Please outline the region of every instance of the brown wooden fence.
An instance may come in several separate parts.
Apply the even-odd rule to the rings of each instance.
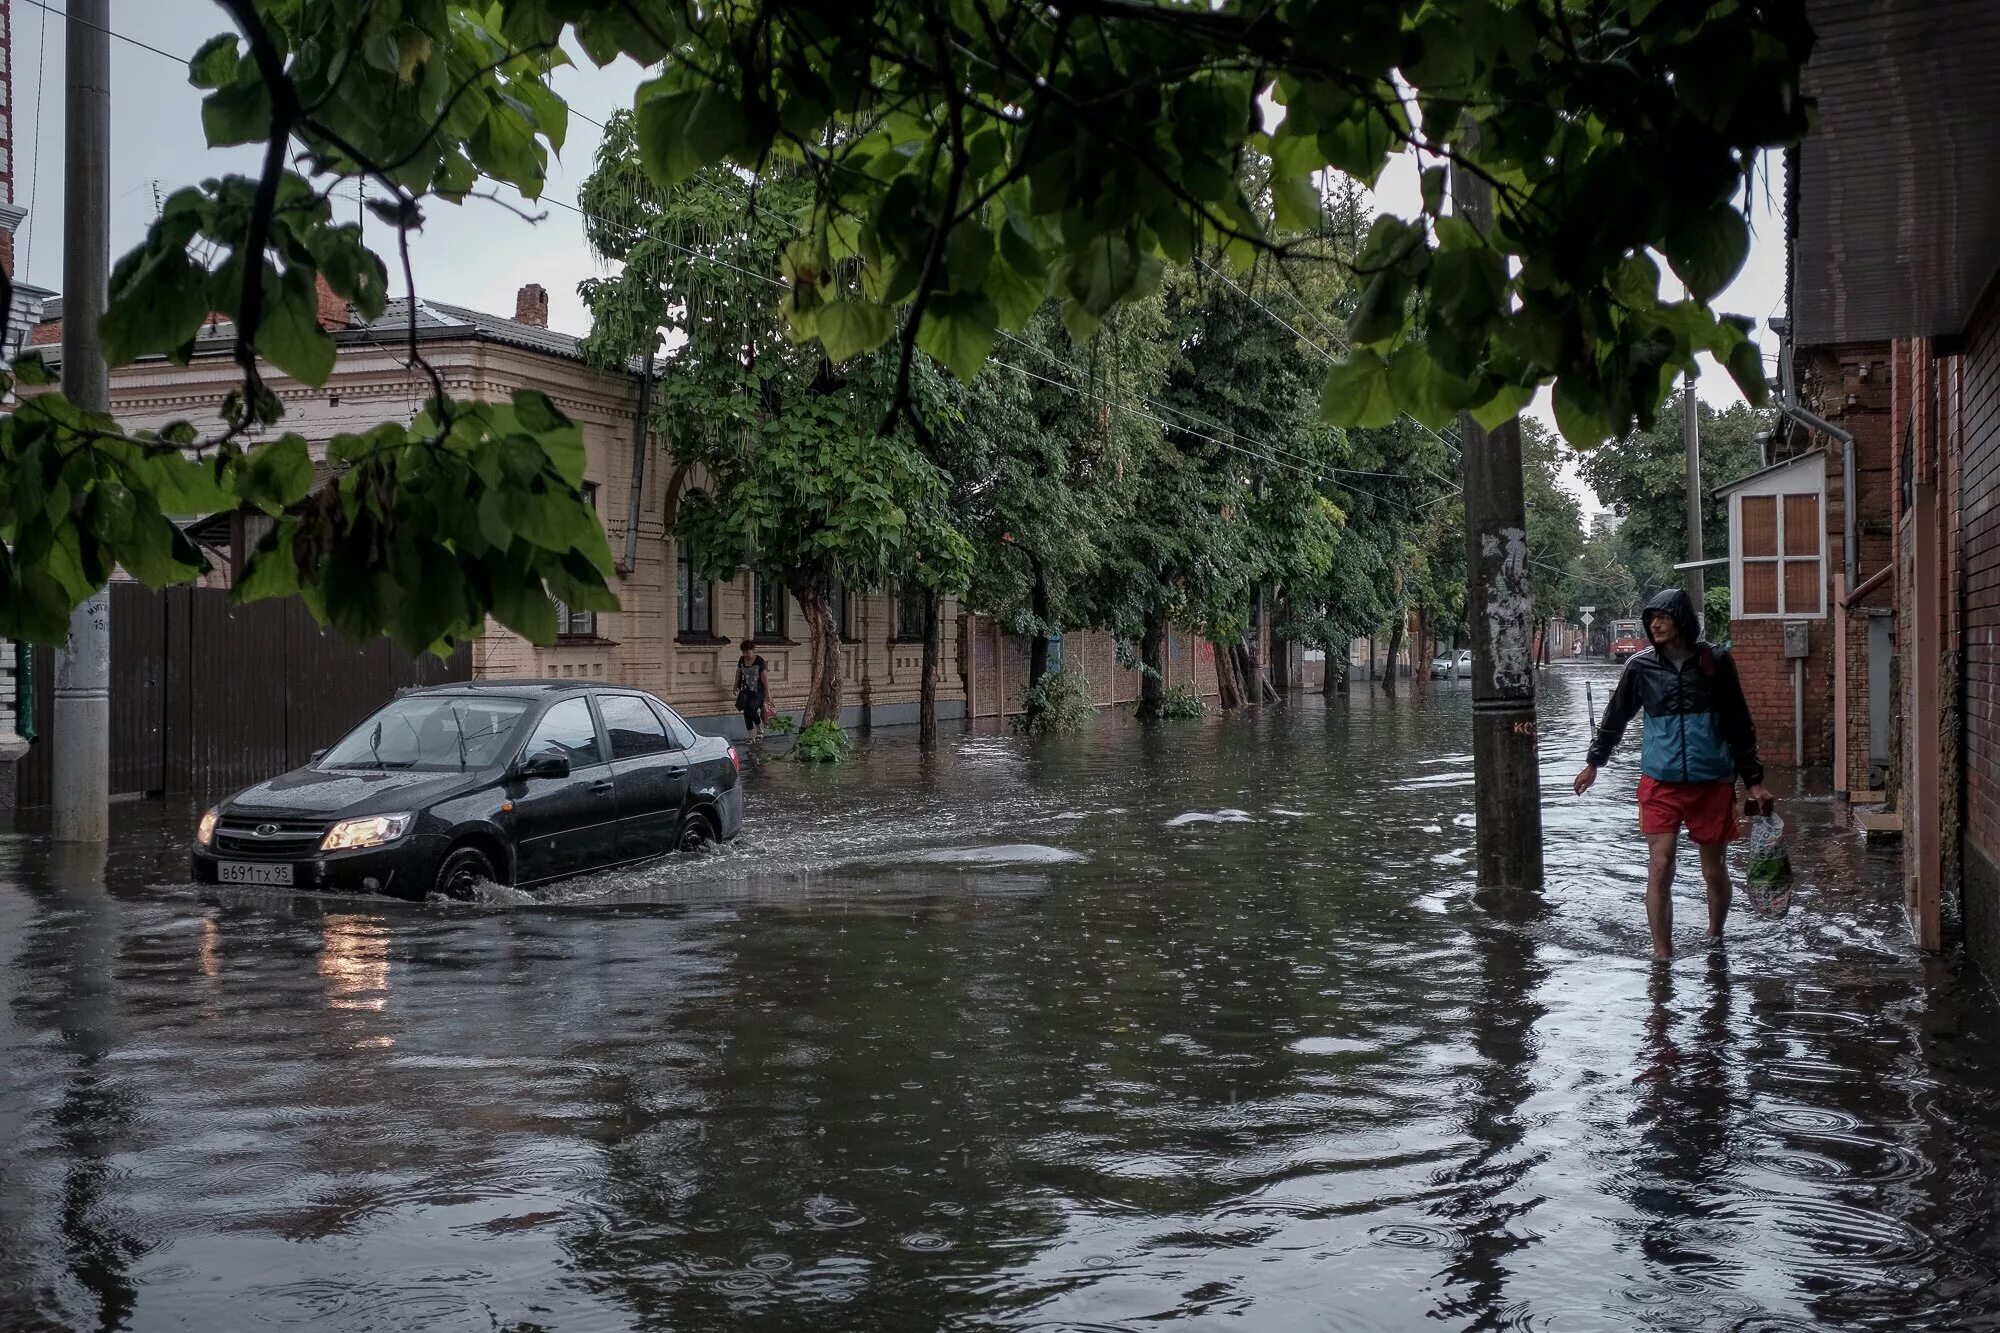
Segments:
[[[969,616],[966,622],[966,652],[971,712],[975,718],[1009,717],[1020,713],[1029,675],[1029,643],[1026,637],[1005,633],[991,616]],[[1102,706],[1136,703],[1140,695],[1141,674],[1136,666],[1120,665],[1115,637],[1102,631],[1081,631],[1063,635],[1060,648],[1061,662],[1066,669],[1080,669],[1088,680],[1096,703]],[[1170,686],[1192,684],[1204,698],[1218,694],[1212,645],[1195,635],[1174,630],[1169,636],[1166,676]]]
[[[298,599],[229,606],[224,589],[174,588],[153,593],[136,584],[111,585],[110,784],[114,795],[216,791],[250,784],[306,762],[313,750],[328,746],[402,688],[470,679],[470,651],[463,646],[446,659],[409,656],[381,638],[359,646],[320,626]],[[54,653],[40,648],[35,663],[35,712],[39,738],[18,768],[18,799],[23,806],[49,801],[54,733]]]

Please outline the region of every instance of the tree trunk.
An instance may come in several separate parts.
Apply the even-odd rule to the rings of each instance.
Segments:
[[[1293,679],[1291,652],[1293,640],[1281,640],[1274,631],[1271,638],[1271,678],[1276,692],[1282,695],[1290,692],[1298,683]],[[1291,622],[1291,608],[1288,598],[1275,601],[1274,630],[1279,626],[1289,627]]]
[[[1162,716],[1166,691],[1165,674],[1165,650],[1166,628],[1164,615],[1150,612],[1145,621],[1141,641],[1141,691],[1137,715],[1140,720],[1155,720]]]
[[[1047,634],[1050,612],[1050,599],[1042,562],[1037,555],[1024,549],[1031,565],[1032,577],[1030,612],[1036,623],[1036,631],[1031,639],[1030,654],[1029,689],[1039,683],[1048,672],[1050,640]]]
[[[1351,666],[1351,640],[1344,651],[1339,654],[1337,664],[1335,651],[1330,644],[1323,649],[1325,668],[1321,691],[1328,696],[1346,693]]]
[[[926,589],[924,622],[923,668],[920,689],[920,746],[925,749],[934,748],[937,740],[937,724],[936,709],[938,676],[941,659],[941,595],[936,588]]]
[[[810,654],[809,687],[805,712],[805,725],[828,718],[839,724],[842,704],[842,683],[840,673],[840,643],[830,601],[828,582],[823,574],[796,578],[789,587],[806,621]]]
[[[1383,692],[1393,697],[1396,692],[1397,660],[1405,634],[1404,618],[1400,615],[1391,625],[1387,659],[1382,681]]]
[[[1230,647],[1211,643],[1216,672],[1220,707],[1225,710],[1234,710],[1243,704],[1243,696],[1235,655]]]

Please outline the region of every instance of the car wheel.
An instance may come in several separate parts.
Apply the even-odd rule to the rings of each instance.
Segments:
[[[449,852],[440,866],[435,883],[435,892],[448,899],[464,901],[474,898],[477,884],[484,882],[497,882],[498,876],[488,853],[476,846],[460,846]]]
[[[683,854],[699,853],[715,841],[713,830],[707,816],[697,813],[688,816],[682,827],[678,842],[678,850]]]

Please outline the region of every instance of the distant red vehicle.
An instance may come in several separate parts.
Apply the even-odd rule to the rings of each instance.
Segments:
[[[1609,646],[1609,654],[1612,661],[1622,663],[1648,646],[1643,633],[1642,622],[1635,619],[1619,619],[1612,622],[1612,636]]]

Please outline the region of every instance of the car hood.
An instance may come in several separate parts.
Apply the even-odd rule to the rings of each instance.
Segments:
[[[322,770],[309,767],[295,770],[239,792],[223,805],[227,813],[347,817],[416,809],[476,787],[488,780],[488,775],[479,773],[353,770],[349,769]]]

